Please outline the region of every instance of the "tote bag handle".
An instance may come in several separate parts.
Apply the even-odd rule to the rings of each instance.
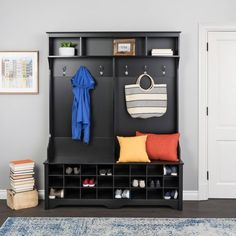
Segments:
[[[136,82],[137,85],[139,85],[139,88],[142,90],[147,92],[148,91],[152,90],[152,89],[154,86],[154,80],[153,79],[149,74],[145,73],[143,74],[141,74],[138,78]],[[140,84],[141,80],[144,76],[148,77],[151,83],[150,87],[146,89],[143,89]]]

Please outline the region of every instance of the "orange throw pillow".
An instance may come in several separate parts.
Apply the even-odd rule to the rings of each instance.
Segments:
[[[180,135],[179,133],[171,134],[149,134],[142,133],[137,131],[135,136],[148,135],[147,138],[146,147],[148,155],[151,160],[157,160],[174,161],[178,161],[177,150]]]

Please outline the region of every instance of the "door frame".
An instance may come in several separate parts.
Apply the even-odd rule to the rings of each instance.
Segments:
[[[199,71],[198,78],[199,78],[198,83],[198,97],[199,95],[198,102],[199,102],[198,107],[198,127],[199,125],[198,134],[198,153],[199,157],[198,164],[198,196],[199,200],[208,200],[209,194],[209,184],[207,179],[208,163],[208,121],[207,117],[208,95],[208,59],[207,55],[208,51],[207,52],[208,32],[236,32],[236,24],[207,24],[199,24],[199,68],[198,73]]]

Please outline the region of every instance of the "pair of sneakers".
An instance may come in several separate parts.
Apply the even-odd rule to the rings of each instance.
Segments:
[[[177,170],[177,166],[171,165],[170,166],[166,165],[167,166],[164,166],[163,172],[164,170],[164,175],[166,175],[177,176],[178,174]]]
[[[90,179],[86,178],[85,180],[84,178],[83,184],[82,182],[83,187],[95,187],[96,183],[95,179],[94,178]]]
[[[177,190],[173,190],[171,191],[167,191],[164,195],[164,199],[167,200],[171,199],[172,198],[173,199],[177,199],[178,197],[178,191]]]
[[[160,188],[161,186],[160,180],[158,179],[154,181],[153,179],[150,179],[149,186],[151,188]]]
[[[121,189],[117,189],[115,192],[115,198],[118,199],[124,198],[129,199],[130,197],[130,190],[125,189],[125,190],[122,191]]]
[[[74,175],[79,175],[80,173],[80,168],[78,167],[73,167],[75,168],[69,167],[67,167],[65,171],[67,175],[76,174]]]
[[[103,176],[107,175],[108,176],[112,176],[112,172],[111,169],[100,169],[99,172],[100,175]]]
[[[141,180],[133,179],[132,183],[132,187],[136,187],[145,188],[145,180]]]

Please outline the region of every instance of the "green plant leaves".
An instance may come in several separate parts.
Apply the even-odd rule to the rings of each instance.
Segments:
[[[66,42],[61,42],[61,47],[76,47],[77,45],[77,44],[72,42],[68,42],[64,41]]]

